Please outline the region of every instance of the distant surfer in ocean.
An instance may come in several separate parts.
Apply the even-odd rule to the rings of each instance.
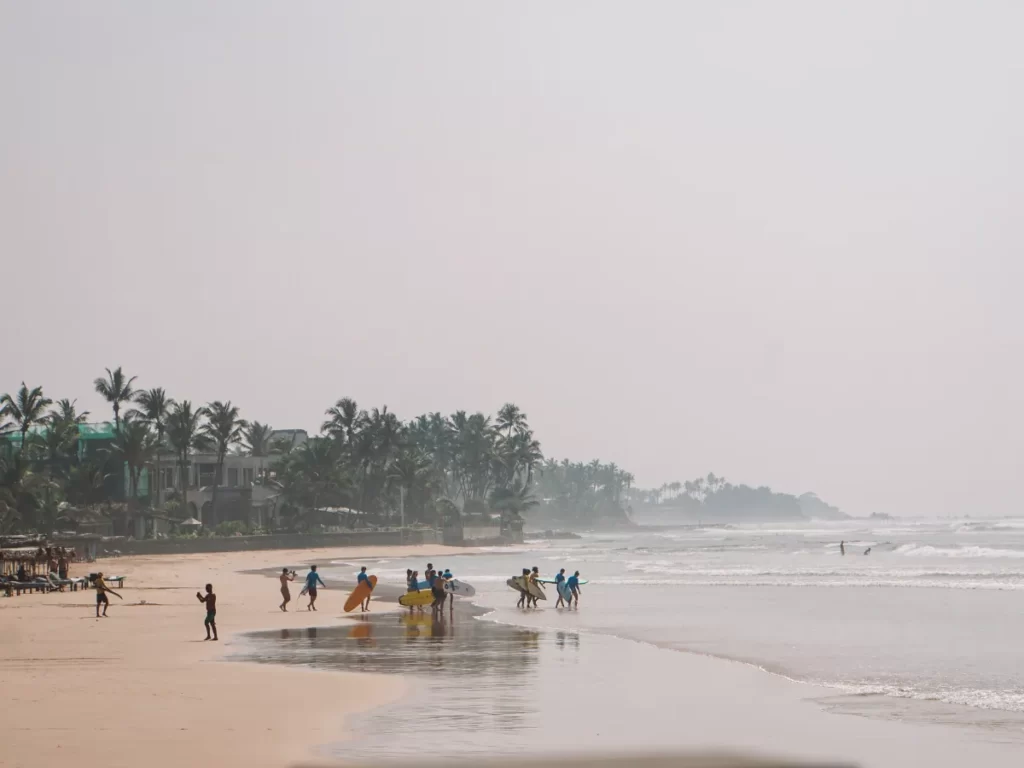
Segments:
[[[869,547],[865,550],[864,555],[869,555],[871,551],[871,549],[873,548]]]
[[[845,541],[841,541],[840,547],[841,553],[841,555],[845,555]]]
[[[566,580],[565,574],[565,570],[563,567],[555,577],[555,581],[556,593],[558,596],[555,606],[557,608],[564,605],[564,599],[561,590],[562,582]]]
[[[569,577],[567,584],[571,595],[569,603],[570,608],[574,599],[577,609],[578,607],[578,602],[581,589],[579,582],[580,571],[576,570],[573,576]]]

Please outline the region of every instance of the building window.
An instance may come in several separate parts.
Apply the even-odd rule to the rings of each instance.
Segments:
[[[254,482],[254,468],[243,468],[243,485],[248,486],[252,486]]]
[[[228,483],[226,484],[230,487],[238,487],[238,468],[228,468],[227,473]]]
[[[209,487],[215,484],[216,480],[216,465],[204,463],[199,465],[198,480],[199,487]]]
[[[162,485],[163,489],[171,489],[175,488],[175,477],[176,471],[173,467],[169,468],[164,467],[161,471],[163,472],[163,481]]]

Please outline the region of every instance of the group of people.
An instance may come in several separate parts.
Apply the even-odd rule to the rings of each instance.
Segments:
[[[452,600],[449,604],[452,612],[454,608],[452,598],[445,589],[445,584],[454,577],[448,569],[434,569],[432,563],[428,563],[425,570],[423,579],[427,584],[433,596],[432,612],[436,614],[442,611],[446,600]],[[407,569],[407,592],[421,592],[420,584],[419,571]]]
[[[581,573],[577,570],[572,576],[566,577],[566,569],[562,568],[555,577],[554,581],[558,598],[554,607],[571,607],[574,603],[577,607],[581,590],[579,578]],[[522,568],[522,577],[527,587],[526,591],[521,589],[521,594],[517,604],[517,608],[524,608],[537,607],[539,598],[537,592],[541,587],[539,568],[535,565],[532,569]],[[569,593],[568,601],[563,596],[562,585],[564,581]]]
[[[310,566],[310,570],[305,579],[305,583],[299,596],[309,595],[309,602],[307,606],[307,611],[316,611],[315,603],[318,595],[318,586],[326,587],[317,570],[316,564]],[[294,581],[297,575],[296,571],[284,567],[279,577],[283,600],[279,607],[281,611],[287,612],[287,604],[292,600],[289,586],[289,583]],[[365,577],[365,566],[361,575]]]
[[[845,556],[846,550],[845,539],[840,544],[840,549],[841,555]],[[862,553],[865,555],[869,555],[872,549],[870,546]]]
[[[69,578],[70,570],[70,564],[76,557],[74,550],[62,547],[48,546],[44,548],[40,546],[33,557],[35,564],[45,563],[45,576],[62,591],[65,589],[63,582]],[[18,582],[27,583],[35,577],[26,566],[28,561],[22,559],[19,563],[14,575]],[[33,571],[38,568],[33,564]]]

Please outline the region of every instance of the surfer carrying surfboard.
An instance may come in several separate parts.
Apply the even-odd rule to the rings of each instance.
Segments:
[[[562,592],[562,583],[566,580],[564,567],[563,567],[555,577],[556,594],[558,594],[558,599],[555,605],[555,609],[565,604]]]
[[[525,608],[527,598],[529,597],[527,584],[530,574],[529,568],[522,568],[522,577],[521,595],[517,604],[517,608]]]
[[[574,598],[578,609],[578,601],[581,588],[579,582],[580,571],[576,571],[573,576],[569,577],[567,584],[571,596],[569,602],[569,608],[572,604]]]
[[[538,598],[534,591],[536,590],[540,590],[541,588],[537,580],[539,576],[539,568],[535,565],[529,575],[528,581],[530,585],[533,585],[530,595],[528,599],[529,603],[532,603],[533,607],[537,607]]]
[[[357,586],[364,582],[368,584],[370,591],[367,595],[361,606],[361,611],[366,612],[370,610],[369,605],[374,585],[370,580],[366,572],[366,566],[362,566],[357,578]]]

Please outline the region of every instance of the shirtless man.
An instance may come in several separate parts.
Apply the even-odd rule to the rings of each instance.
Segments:
[[[204,623],[206,631],[206,640],[218,641],[216,622],[216,596],[213,592],[212,584],[205,584],[206,594],[205,596],[198,592],[196,594],[197,599],[201,602],[205,604],[207,611]]]
[[[291,599],[290,590],[288,584],[289,582],[294,581],[295,573],[290,571],[286,568],[284,568],[280,576],[281,592],[283,599],[283,601],[279,607],[284,612],[288,611],[286,607]]]
[[[107,593],[111,593],[123,600],[122,596],[109,587],[105,583],[102,572],[99,572],[96,577],[94,583],[97,592],[96,605],[96,617],[100,618],[100,605],[103,605],[102,617],[106,617],[109,604]]]

